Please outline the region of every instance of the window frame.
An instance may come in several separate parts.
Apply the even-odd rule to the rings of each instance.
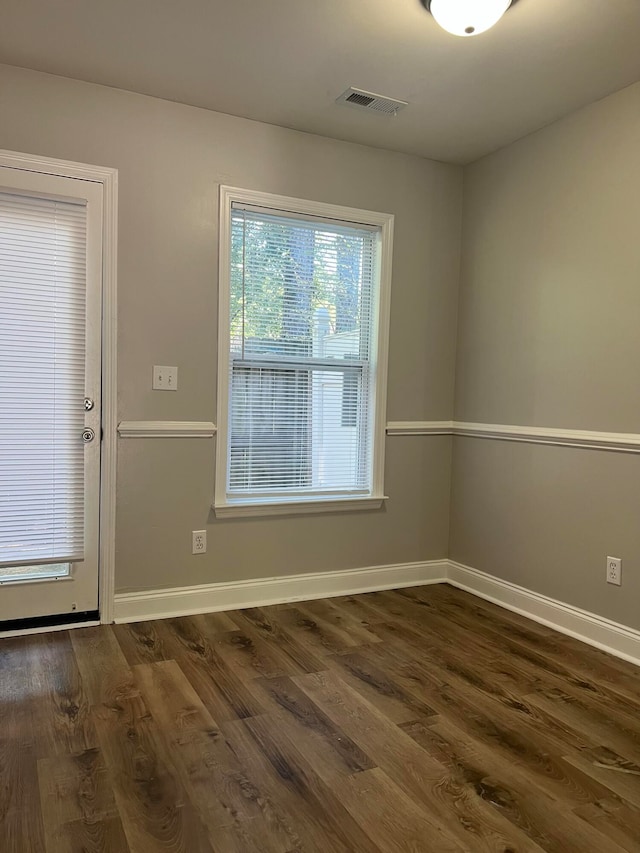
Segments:
[[[352,510],[379,509],[386,499],[384,492],[384,470],[391,277],[394,215],[221,185],[219,209],[217,424],[214,510],[218,517],[300,514]],[[370,364],[376,382],[372,391],[372,491],[365,495],[300,495],[283,498],[250,497],[228,498],[227,481],[229,464],[230,370],[230,303],[231,217],[233,203],[257,206],[270,210],[379,228],[380,238],[374,315],[371,335],[372,349]]]

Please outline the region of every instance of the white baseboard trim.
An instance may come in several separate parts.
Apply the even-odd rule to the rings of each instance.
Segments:
[[[592,613],[553,599],[456,562],[448,561],[447,583],[498,605],[630,662],[640,666],[640,632]]]
[[[561,602],[462,564],[444,559],[439,560],[248,580],[115,594],[115,623],[126,623],[293,602],[429,584],[447,583],[630,662],[640,666],[640,632],[589,612]]]
[[[121,623],[157,619],[307,600],[436,583],[446,582],[447,560],[439,560],[316,573],[176,588],[115,594],[115,623]]]

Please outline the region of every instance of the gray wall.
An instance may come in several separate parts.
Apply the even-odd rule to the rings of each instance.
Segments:
[[[120,178],[119,334],[119,418],[123,420],[215,420],[217,260],[217,187],[225,183],[396,214],[388,414],[388,420],[448,420],[453,416],[454,377],[462,185],[460,169],[92,85],[0,66],[0,147],[119,168]],[[117,588],[121,590],[172,586],[437,558],[447,556],[558,599],[640,628],[640,586],[640,457],[631,455],[465,438],[455,439],[449,540],[450,440],[445,437],[394,437],[387,439],[387,505],[383,511],[283,518],[215,520],[210,512],[214,463],[214,440],[120,440],[117,506]],[[467,168],[455,399],[456,420],[640,433],[640,403],[637,380],[640,357],[640,84],[585,109]],[[152,363],[178,364],[181,388],[175,395],[150,391]],[[623,587],[604,584],[605,555],[623,557]],[[209,554],[190,556],[190,531],[208,527]]]
[[[636,84],[467,167],[464,178],[463,254],[461,275],[455,412],[459,421],[640,433],[640,84]],[[640,629],[640,458],[634,455],[456,437],[454,447],[450,554],[453,559],[540,592]],[[623,557],[623,587],[617,588],[604,583],[606,555]]]
[[[119,170],[119,420],[215,420],[217,293],[217,193],[221,183],[396,214],[390,349],[388,420],[438,420],[452,417],[462,180],[461,169],[412,157],[336,141],[112,89],[0,65],[0,148],[114,167]],[[383,511],[283,518],[215,520],[210,512],[214,469],[214,440],[175,439],[119,440],[117,511],[117,590],[143,589],[440,558],[447,552],[451,441],[447,438],[393,437],[387,440],[386,491],[390,498]],[[178,393],[151,392],[151,370],[153,363],[179,365]],[[208,527],[208,555],[191,557],[191,530]]]

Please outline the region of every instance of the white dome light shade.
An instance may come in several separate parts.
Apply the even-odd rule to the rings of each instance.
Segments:
[[[476,35],[489,29],[497,23],[511,5],[511,0],[431,0],[429,7],[431,13],[438,24],[445,30],[454,35],[464,37]]]

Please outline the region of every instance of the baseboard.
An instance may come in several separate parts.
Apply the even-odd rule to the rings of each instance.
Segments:
[[[459,563],[448,561],[447,580],[449,584],[531,619],[618,657],[640,666],[640,632],[599,616],[545,596]]]
[[[175,588],[115,594],[115,623],[121,623],[173,617],[330,597],[427,584],[446,582],[448,561],[440,560],[315,573]]]
[[[174,617],[323,598],[437,583],[447,583],[633,663],[640,666],[640,632],[599,616],[545,596],[457,562],[445,560],[437,560],[259,579],[115,594],[115,622],[122,623]]]

